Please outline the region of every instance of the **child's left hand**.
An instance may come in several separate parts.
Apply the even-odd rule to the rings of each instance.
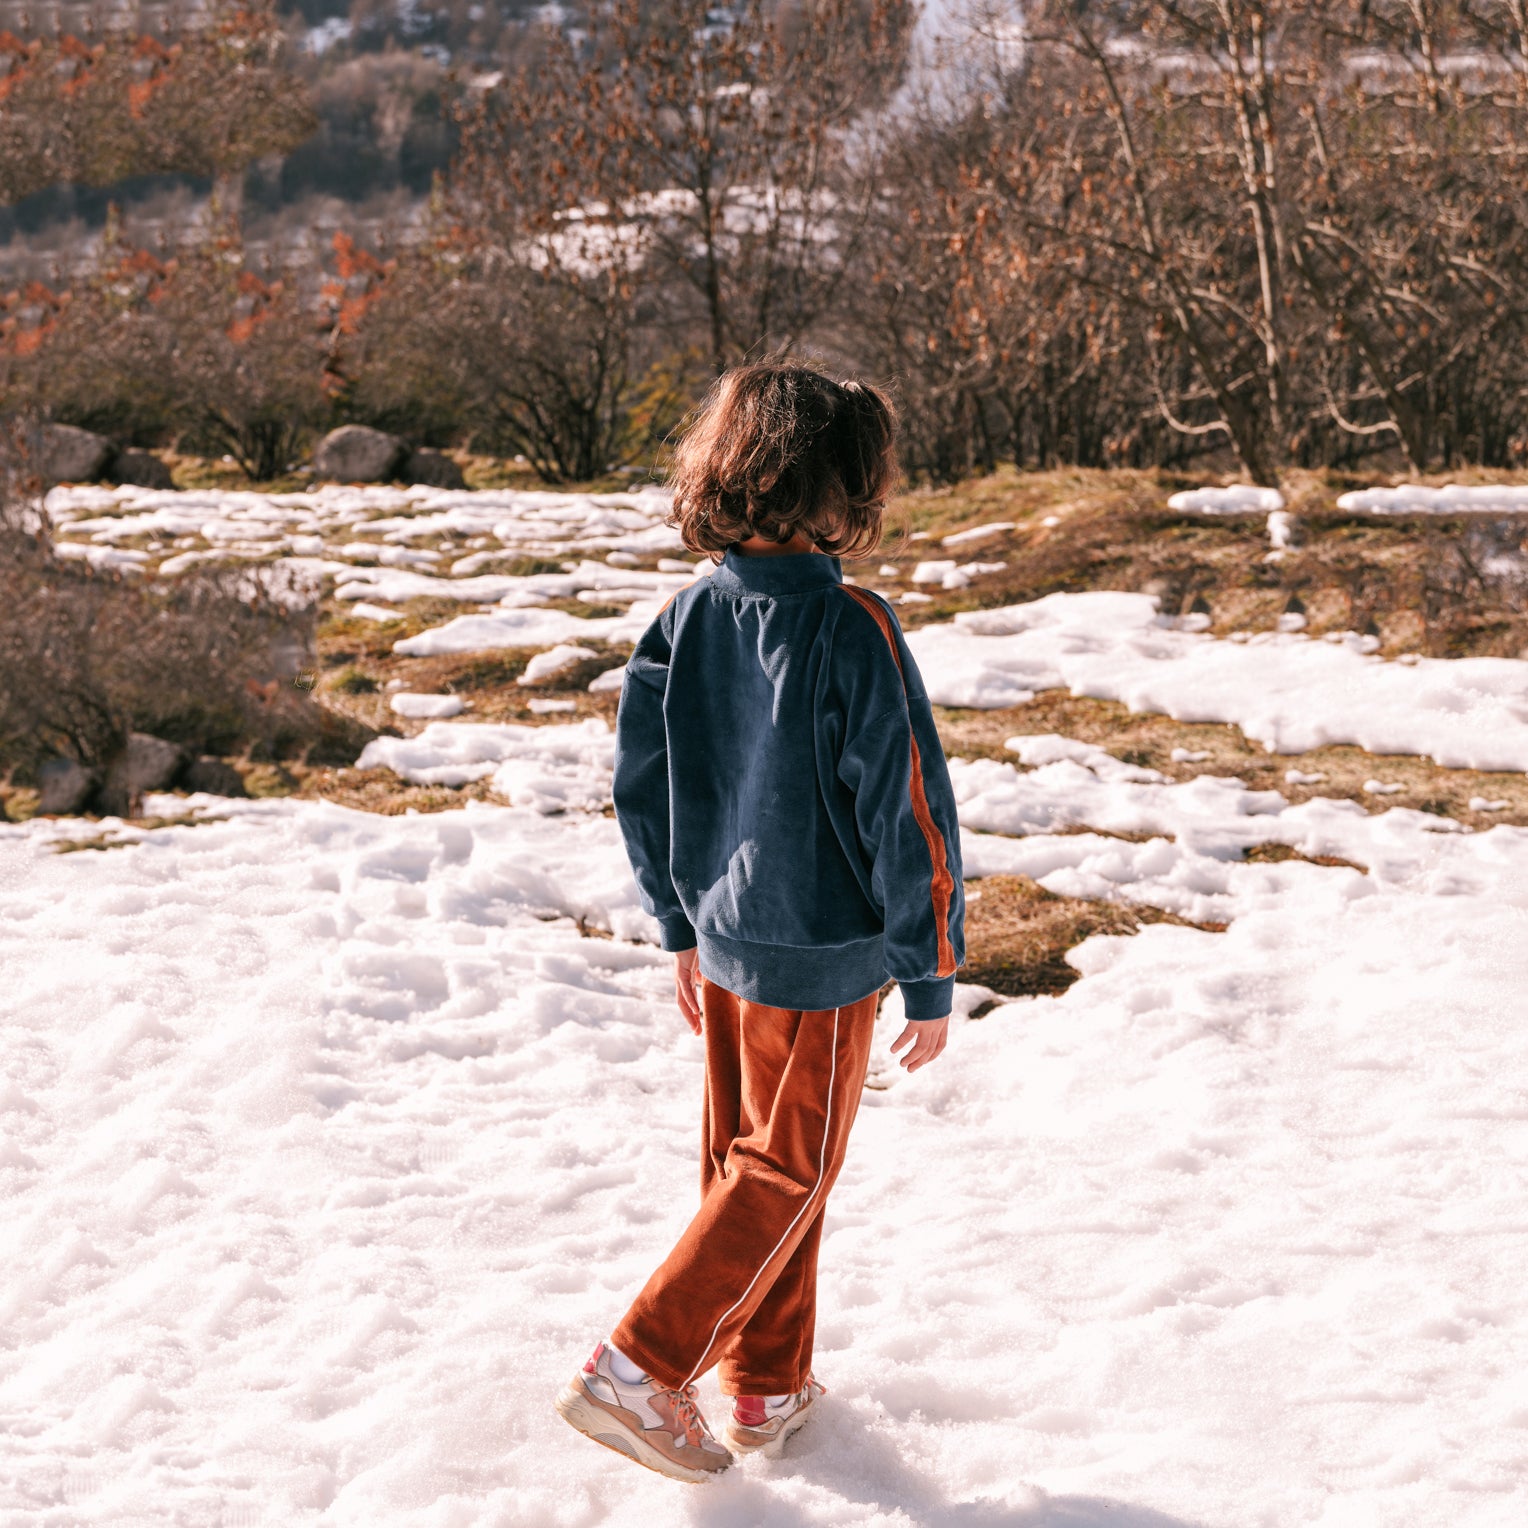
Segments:
[[[891,1044],[893,1054],[911,1043],[911,1048],[901,1059],[901,1065],[910,1072],[914,1072],[942,1054],[947,1042],[949,1019],[947,1015],[942,1019],[925,1021],[909,1021],[902,1032]]]
[[[702,1011],[700,1001],[700,989],[701,975],[698,965],[698,949],[692,949],[675,954],[675,976],[676,1000],[685,1019],[694,1034],[702,1034]]]

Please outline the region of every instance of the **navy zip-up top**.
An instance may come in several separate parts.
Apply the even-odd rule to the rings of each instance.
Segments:
[[[895,978],[910,1020],[933,1020],[950,1013],[955,971],[964,959],[964,905],[955,802],[929,702],[895,616],[880,597],[844,583],[838,559],[816,554],[749,557],[730,550],[715,572],[682,590],[644,633],[627,666],[619,709],[614,776],[615,807],[643,904],[659,920],[665,950],[697,948],[702,973],[745,999],[787,1009],[822,1010],[848,1005]]]

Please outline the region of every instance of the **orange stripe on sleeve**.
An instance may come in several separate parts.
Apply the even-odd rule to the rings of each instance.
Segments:
[[[953,892],[953,877],[949,869],[945,843],[933,820],[926,796],[921,758],[917,741],[910,728],[910,790],[913,813],[927,844],[933,869],[931,891],[936,922],[938,961],[936,975],[942,977],[955,973],[956,963],[948,932],[949,910]],[[887,642],[905,686],[905,675],[888,614],[871,594],[849,585],[838,586],[874,618]]]

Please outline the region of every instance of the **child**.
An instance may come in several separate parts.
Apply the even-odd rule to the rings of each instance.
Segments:
[[[562,1416],[586,1435],[676,1480],[708,1480],[741,1453],[780,1446],[825,1390],[811,1375],[817,1255],[824,1202],[839,1170],[867,1070],[879,992],[889,975],[901,985],[908,1024],[891,1046],[913,1072],[942,1053],[963,941],[963,898],[955,804],[928,700],[896,619],[882,599],[843,582],[838,558],[874,551],[895,472],[893,412],[880,392],[793,364],[756,364],[719,380],[676,454],[673,517],[688,547],[720,565],[678,593],[644,634],[627,666],[618,717],[614,801],[639,890],[676,962],[677,1004],[706,1049],[700,1208],[674,1249],[556,1402]],[[698,1409],[693,1381],[714,1364],[735,1405],[720,1445]]]

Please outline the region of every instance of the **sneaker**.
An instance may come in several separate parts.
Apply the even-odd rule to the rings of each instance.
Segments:
[[[593,1440],[668,1477],[691,1483],[702,1483],[732,1465],[731,1455],[716,1441],[698,1407],[694,1385],[680,1390],[667,1389],[648,1376],[633,1384],[620,1380],[611,1369],[608,1346],[602,1342],[556,1400],[556,1410],[570,1425]]]
[[[763,1397],[736,1396],[733,1412],[724,1430],[724,1438],[728,1447],[737,1454],[761,1452],[767,1456],[777,1455],[786,1440],[810,1420],[811,1411],[818,1397],[826,1393],[826,1387],[809,1376],[801,1390],[777,1401]]]

